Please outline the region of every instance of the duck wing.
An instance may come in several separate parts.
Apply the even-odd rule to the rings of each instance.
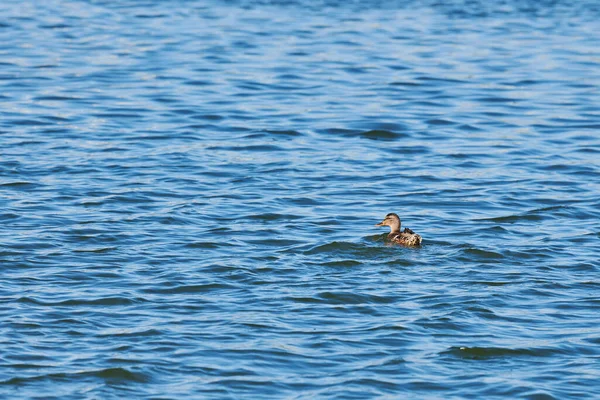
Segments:
[[[409,230],[409,233],[405,230],[404,232],[398,233],[391,239],[393,242],[407,246],[420,246],[422,242],[421,236]]]

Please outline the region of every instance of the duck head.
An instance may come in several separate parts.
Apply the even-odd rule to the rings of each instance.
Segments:
[[[383,221],[375,225],[376,226],[389,226],[391,230],[391,232],[396,232],[400,231],[401,223],[401,221],[398,215],[394,213],[391,213],[387,214]]]

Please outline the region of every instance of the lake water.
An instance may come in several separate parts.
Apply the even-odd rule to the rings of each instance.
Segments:
[[[0,4],[0,397],[52,399],[313,398],[359,399],[376,398],[450,399],[457,398],[591,399],[600,397],[600,13],[597,1],[445,1],[193,1],[11,0]],[[386,244],[386,229],[373,227],[392,211],[425,240],[419,249]]]

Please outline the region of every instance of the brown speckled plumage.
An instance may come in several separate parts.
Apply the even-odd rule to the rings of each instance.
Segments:
[[[415,233],[409,228],[405,228],[404,231],[400,231],[401,225],[401,221],[397,214],[393,213],[389,213],[381,223],[374,225],[377,226],[389,226],[391,231],[386,238],[391,242],[396,243],[407,246],[420,246],[422,242],[421,236]]]

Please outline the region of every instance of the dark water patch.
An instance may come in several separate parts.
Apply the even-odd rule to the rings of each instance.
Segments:
[[[437,85],[444,84],[449,84],[453,85],[467,82],[465,81],[456,79],[448,78],[437,77],[427,76],[421,76],[416,78],[418,80],[422,82],[425,82],[429,84],[433,84]]]
[[[290,298],[291,301],[304,304],[318,304],[341,305],[355,305],[378,304],[389,304],[394,302],[394,299],[375,295],[361,295],[353,293],[339,292],[324,292],[318,294],[314,297],[298,297]]]
[[[475,284],[494,287],[495,286],[502,286],[515,284],[519,284],[521,282],[505,281],[472,281],[471,284]]]
[[[90,248],[80,248],[72,250],[76,253],[97,253],[95,254],[108,253],[119,249],[116,247],[94,247]]]
[[[221,242],[215,242],[205,241],[199,242],[197,241],[195,242],[185,244],[186,249],[187,248],[191,248],[212,249],[218,249],[224,247],[229,247],[234,246],[234,244]]]
[[[492,251],[469,247],[464,250],[464,256],[470,259],[472,257],[481,261],[488,262],[492,262],[496,260],[504,258],[503,255]]]
[[[53,381],[59,383],[71,382],[74,379],[91,379],[98,378],[108,383],[116,384],[119,383],[146,383],[150,381],[149,377],[144,374],[136,372],[132,372],[127,369],[120,367],[115,368],[109,368],[97,370],[86,371],[82,371],[71,373],[52,373],[27,377],[14,377],[6,380],[0,383],[4,385],[17,385],[19,386],[41,381]]]
[[[18,120],[13,120],[10,122],[12,125],[19,126],[46,126],[51,124],[52,123],[46,121],[42,121],[38,119],[20,119]]]
[[[447,108],[447,104],[438,101],[420,100],[419,101],[415,101],[411,102],[413,106],[418,107],[422,107],[429,108],[427,107],[438,108]]]
[[[98,118],[115,119],[134,119],[143,117],[139,114],[135,113],[125,113],[121,112],[119,113],[116,112],[112,113],[96,113],[91,115]]]
[[[304,206],[317,206],[321,205],[319,200],[307,197],[298,197],[300,198],[292,197],[287,197],[283,199],[293,205]]]
[[[362,131],[353,129],[335,128],[330,128],[322,130],[323,133],[328,134],[334,135],[347,136],[349,137],[358,135],[358,134]]]
[[[316,246],[305,252],[307,254],[313,254],[324,253],[335,252],[339,250],[361,250],[363,249],[362,245],[352,243],[344,242],[332,242],[330,243]]]
[[[389,131],[394,133],[398,133],[402,131],[405,131],[409,128],[405,124],[398,122],[381,122],[381,118],[377,117],[373,117],[369,118],[365,118],[365,121],[356,121],[353,123],[353,127],[358,128],[369,130],[380,131]]]
[[[360,133],[360,136],[367,139],[374,140],[390,141],[395,140],[403,136],[399,133],[390,131],[382,130],[373,130],[369,131]]]
[[[43,116],[41,117],[50,121],[59,123],[70,122],[70,119],[68,118],[60,117],[56,116],[52,116],[46,115],[48,116]]]
[[[483,129],[473,125],[469,124],[462,124],[458,126],[457,127],[457,128],[463,131],[472,132],[478,132],[483,131]]]
[[[545,259],[549,260],[553,258],[546,252],[535,248],[531,248],[523,247],[518,250],[514,249],[505,250],[504,253],[507,257],[520,260],[540,260]]]
[[[531,79],[524,79],[519,81],[511,82],[507,83],[507,85],[512,86],[529,86],[538,85],[546,83],[550,83],[546,81],[542,81]]]
[[[424,146],[386,146],[386,148],[381,150],[391,153],[404,155],[417,154],[424,154],[432,152],[430,147]]]
[[[284,74],[279,75],[278,74],[277,79],[284,81],[293,80],[302,80],[302,76],[294,74],[284,73]]]
[[[267,130],[263,131],[271,135],[278,136],[283,136],[296,137],[303,136],[303,134],[297,131],[291,130]]]
[[[32,189],[41,187],[42,186],[37,183],[26,181],[16,181],[14,182],[10,182],[2,183],[1,182],[0,187],[5,188],[14,189],[25,190],[29,189],[30,190]]]
[[[361,265],[362,265],[362,263],[358,261],[352,260],[342,260],[338,261],[333,261],[327,262],[320,264],[326,267],[334,267],[332,268],[340,267],[344,267],[342,268],[349,267],[357,267]]]
[[[499,223],[509,223],[511,224],[519,222],[533,222],[545,220],[544,216],[534,213],[529,214],[503,216],[501,217],[487,218],[482,219],[479,221],[487,221]]]
[[[394,81],[396,82],[392,82],[388,85],[394,86],[398,86],[415,87],[421,86],[422,84],[418,82],[406,81]]]
[[[400,71],[412,69],[408,66],[407,66],[395,64],[396,65],[387,65],[387,67],[393,70]]]
[[[389,304],[394,302],[396,300],[392,297],[388,297],[376,295],[357,294],[353,292],[343,293],[345,292],[325,292],[318,295],[318,298],[325,302],[329,304]]]
[[[67,96],[53,95],[46,95],[44,96],[38,96],[34,98],[34,100],[39,101],[77,101],[82,99],[78,97]]]
[[[596,130],[600,130],[600,124],[577,124],[579,125],[574,125],[564,126],[561,128],[568,129],[585,129]]]
[[[479,360],[483,360],[501,358],[539,357],[551,357],[557,354],[561,354],[565,353],[561,349],[545,348],[510,348],[488,347],[458,347],[454,346],[439,354],[446,354],[465,359]]]
[[[68,24],[61,23],[58,23],[54,24],[41,24],[40,23],[39,28],[46,29],[62,29],[73,28],[73,26]]]
[[[510,231],[504,227],[497,225],[493,226],[486,226],[478,229],[478,232],[482,233],[497,234],[506,234],[510,233]]]
[[[212,146],[207,148],[207,150],[220,150],[242,152],[272,152],[285,151],[285,149],[281,147],[273,145],[250,145],[248,146]]]
[[[164,13],[151,14],[145,13],[140,13],[142,14],[137,14],[136,13],[135,18],[146,19],[157,19],[164,18],[168,16],[168,14]]]
[[[214,284],[190,285],[178,285],[173,287],[161,288],[152,288],[142,290],[146,293],[175,295],[178,294],[185,294],[208,293],[223,290],[227,290],[240,289],[234,285],[219,283],[212,283]]]
[[[443,119],[432,119],[425,122],[429,123],[427,124],[434,125],[446,126],[449,125],[455,125],[455,122]]]
[[[33,297],[21,297],[15,300],[17,303],[32,304],[53,307],[66,307],[89,306],[115,306],[132,305],[145,300],[141,299],[136,299],[124,297],[111,297],[88,300],[76,299],[77,300],[50,301],[40,300]]]
[[[273,213],[265,213],[263,214],[247,215],[242,218],[245,219],[261,221],[267,222],[270,221],[280,221],[297,220],[303,217],[296,215],[288,215]]]
[[[194,115],[190,118],[195,119],[212,121],[219,121],[225,119],[225,117],[220,115],[210,114],[205,114],[203,115]]]
[[[406,136],[405,134],[398,132],[377,129],[365,131],[350,129],[331,128],[323,131],[328,134],[345,137],[356,137],[374,140],[389,141],[393,141]]]
[[[213,82],[209,81],[201,80],[187,80],[189,81],[185,81],[184,84],[194,86],[208,86],[213,85]]]

